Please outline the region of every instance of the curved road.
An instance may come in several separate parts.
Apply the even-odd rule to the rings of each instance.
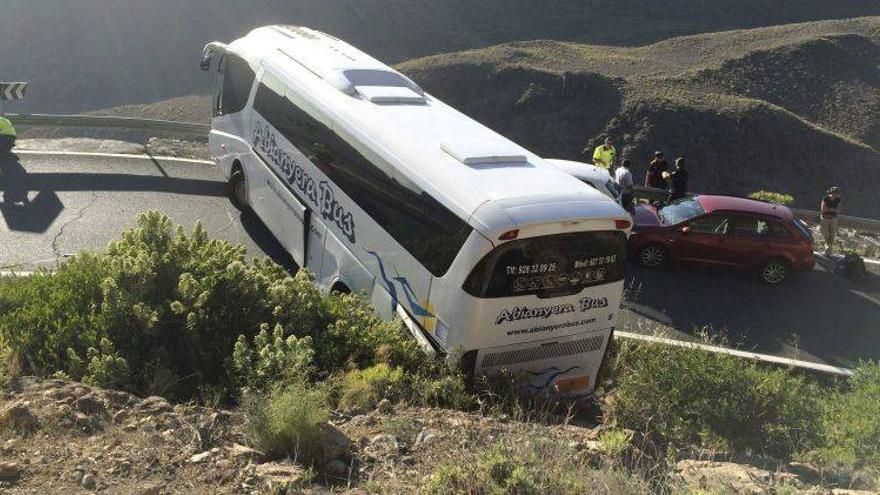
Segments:
[[[0,158],[0,191],[16,200],[27,194],[28,203],[0,206],[0,271],[28,271],[40,266],[51,266],[64,257],[81,249],[99,250],[118,237],[121,231],[134,225],[138,213],[153,209],[164,212],[190,230],[199,220],[211,235],[245,245],[253,256],[266,254],[290,268],[290,261],[259,221],[234,209],[225,198],[223,175],[209,163],[173,159],[127,156],[33,153],[23,152],[13,159]],[[869,282],[859,286],[829,272],[825,267],[799,275],[781,287],[767,287],[748,274],[697,267],[674,267],[653,271],[629,265],[626,324],[630,331],[654,332],[660,327],[675,338],[690,339],[698,329],[708,327],[711,334],[725,333],[731,341],[749,350],[851,367],[859,359],[880,359],[880,266],[872,265]]]

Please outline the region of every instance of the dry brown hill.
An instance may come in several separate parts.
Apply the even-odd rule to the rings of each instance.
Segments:
[[[544,155],[584,160],[583,149],[595,146],[606,133],[617,137],[626,155],[637,161],[636,174],[643,173],[649,155],[656,149],[690,158],[694,189],[741,194],[763,188],[793,193],[799,206],[814,207],[827,185],[840,184],[846,192],[849,213],[880,216],[880,132],[880,17],[821,22],[684,37],[636,48],[604,47],[565,42],[541,41],[518,43],[410,61],[399,66],[432,93],[506,135]]]
[[[12,108],[34,112],[67,113],[134,103],[152,102],[210,90],[211,80],[197,69],[197,54],[208,40],[233,40],[256,26],[283,23],[307,25],[335,34],[392,63],[426,55],[488,46],[511,41],[539,39],[573,40],[597,44],[640,45],[679,35],[796,22],[880,14],[880,2],[865,0],[382,0],[68,0],[64,1],[2,0],[0,10],[0,79],[31,80],[28,99]]]

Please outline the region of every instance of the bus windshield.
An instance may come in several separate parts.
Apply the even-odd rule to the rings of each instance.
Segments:
[[[620,231],[596,231],[553,235],[523,239],[506,243],[495,249],[478,264],[465,283],[464,290],[475,297],[490,298],[531,295],[546,298],[574,294],[587,287],[623,280],[623,266],[626,254],[626,234]]]

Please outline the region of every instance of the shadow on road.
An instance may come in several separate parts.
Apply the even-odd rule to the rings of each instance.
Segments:
[[[142,192],[160,192],[178,194],[217,197],[225,196],[225,185],[223,181],[128,174],[96,173],[33,173],[28,175],[27,182],[31,190],[76,191]]]
[[[0,189],[3,201],[0,205],[0,213],[10,231],[45,233],[65,208],[57,192],[94,191],[123,192],[157,192],[197,196],[220,197],[225,195],[225,184],[221,181],[170,177],[157,161],[153,160],[163,176],[109,173],[28,173],[15,153],[1,153],[0,158]]]
[[[628,266],[628,287],[632,287],[630,299],[634,304],[633,311],[647,318],[657,320],[681,332],[693,334],[699,329],[710,326],[714,332],[725,333],[731,341],[758,352],[795,357],[800,349],[800,358],[851,367],[860,359],[877,359],[880,355],[880,277],[872,273],[865,284],[857,284],[821,268],[809,272],[797,274],[781,286],[768,286],[749,273],[705,267],[678,265],[658,270],[648,270],[630,262]]]
[[[29,193],[32,189],[28,174],[15,153],[3,152],[0,156],[0,185],[3,201],[0,205],[0,212],[8,228],[13,231],[17,231],[37,233],[45,232],[63,210],[64,206],[54,191],[48,190],[40,190],[34,199],[29,199]]]

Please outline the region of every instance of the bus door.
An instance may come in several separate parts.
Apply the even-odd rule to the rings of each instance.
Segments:
[[[307,252],[306,241],[309,237],[311,222],[310,210],[295,196],[289,190],[285,184],[262,158],[253,171],[246,171],[247,178],[251,193],[251,207],[258,216],[299,267],[305,266]],[[320,237],[324,235],[319,231]]]

